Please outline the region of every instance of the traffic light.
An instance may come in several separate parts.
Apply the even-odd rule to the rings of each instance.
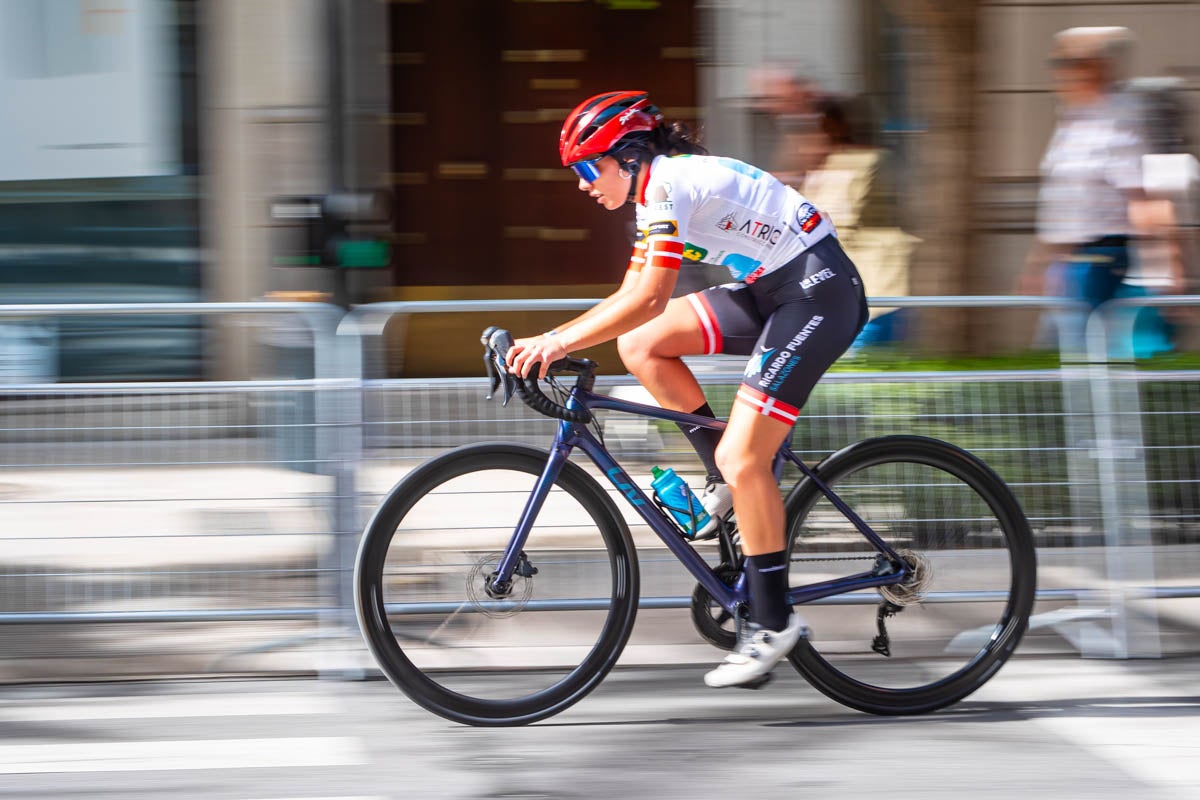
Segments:
[[[320,214],[314,227],[314,249],[325,266],[349,269],[387,268],[390,263],[390,246],[387,239],[369,230],[355,230],[389,222],[391,215],[390,195],[382,191],[344,192],[327,194],[320,198]]]
[[[278,266],[320,266],[341,269],[364,269],[387,268],[390,263],[390,246],[383,229],[391,216],[391,196],[384,191],[368,191],[276,197],[271,204],[271,216],[276,233],[273,246],[273,261]]]

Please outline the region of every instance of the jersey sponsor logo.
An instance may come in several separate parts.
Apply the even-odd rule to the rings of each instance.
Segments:
[[[759,352],[752,355],[748,361],[744,371],[744,378],[750,378],[763,372],[764,366],[775,351],[775,348],[764,348],[759,345]]]
[[[831,278],[835,277],[835,273],[829,268],[825,268],[801,280],[799,285],[804,289],[809,289],[822,282]]]
[[[676,220],[665,220],[651,223],[647,229],[646,236],[677,236],[679,231]]]
[[[802,358],[795,352],[811,335],[823,321],[825,317],[815,314],[787,344],[763,371],[761,378],[757,382],[759,387],[773,391],[778,390]]]
[[[797,215],[797,222],[801,231],[807,234],[812,232],[822,221],[822,217],[815,207],[807,203],[803,203],[800,208]]]
[[[766,267],[760,266],[741,280],[748,284],[752,284],[764,274]]]
[[[743,237],[764,243],[773,247],[778,241],[782,233],[782,228],[777,227],[768,222],[747,218],[743,220],[739,220],[734,212],[730,212],[717,221],[716,227],[720,230],[729,233],[735,233]]]
[[[697,262],[703,261],[708,253],[707,249],[689,242],[685,244],[685,248],[683,254],[683,258],[690,261]]]
[[[673,197],[673,188],[669,182],[663,182],[656,185],[651,193],[649,206],[650,210],[657,212],[666,212],[674,210]]]
[[[744,255],[737,253],[728,253],[719,264],[728,267],[733,275],[740,280],[760,267],[761,262]]]

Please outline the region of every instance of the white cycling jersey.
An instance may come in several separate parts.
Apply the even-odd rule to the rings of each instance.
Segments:
[[[678,269],[684,261],[723,265],[736,280],[751,283],[782,266],[819,241],[837,233],[831,221],[799,193],[765,171],[729,157],[682,155],[670,157],[658,156],[649,164],[650,175],[636,207],[637,238],[630,268],[637,270],[646,265]]]

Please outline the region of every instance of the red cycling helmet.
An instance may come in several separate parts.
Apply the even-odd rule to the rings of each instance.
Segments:
[[[585,100],[567,116],[560,134],[560,155],[563,166],[570,166],[574,163],[601,157],[618,147],[622,139],[633,133],[651,131],[661,123],[663,115],[648,99],[648,93],[641,91],[620,91],[600,94]]]

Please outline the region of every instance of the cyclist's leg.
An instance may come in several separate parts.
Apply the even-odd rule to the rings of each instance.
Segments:
[[[671,410],[690,412],[705,402],[703,391],[687,366],[681,361],[681,356],[703,353],[703,337],[697,319],[684,298],[673,298],[660,316],[617,338],[618,351],[625,366],[651,394],[660,405]]]
[[[775,453],[788,436],[817,380],[851,344],[865,320],[865,301],[857,271],[833,241],[830,246],[813,248],[777,274],[768,276],[755,290],[764,306],[775,305],[745,371],[729,423],[717,452],[718,465],[733,490],[734,510],[738,517],[750,599],[751,622],[760,628],[704,680],[710,686],[753,685],[761,682],[779,660],[786,656],[801,635],[803,624],[786,603],[788,569],[782,499],[772,468]]]
[[[743,554],[749,556],[782,551],[784,547],[784,513],[782,497],[772,469],[775,454],[792,431],[792,424],[763,414],[749,404],[737,402],[731,410],[728,424],[718,449],[718,465],[733,493],[734,506],[737,513]]]
[[[671,300],[663,314],[618,339],[619,351],[626,366],[663,407],[711,418],[716,416],[691,371],[681,360],[681,356],[718,353],[748,354],[761,332],[762,320],[746,287],[740,284],[728,284]],[[706,470],[707,485],[700,501],[710,516],[709,522],[697,532],[697,536],[705,537],[714,533],[721,521],[727,518],[732,507],[731,495],[717,466],[716,449],[722,436],[718,430],[680,424],[680,429],[701,460]]]
[[[618,350],[625,366],[664,408],[689,413],[706,402],[703,391],[689,369],[681,360],[682,356],[720,353],[749,354],[761,332],[763,321],[744,285],[729,284],[671,300],[661,315],[618,338]]]
[[[745,555],[782,551],[784,547],[782,502],[772,470],[773,458],[800,415],[800,410],[821,376],[850,346],[866,319],[866,303],[856,269],[833,239],[815,246],[780,271],[765,277],[754,289],[775,305],[749,360],[718,455],[718,463],[733,488]]]
[[[775,453],[791,431],[792,423],[763,413],[739,399],[731,412],[729,423],[718,448],[718,464],[733,492],[734,511],[737,515],[743,553],[746,557],[743,567],[749,592],[750,630],[722,663],[704,675],[705,684],[715,688],[734,686],[758,687],[769,679],[771,671],[796,645],[805,630],[804,621],[786,604],[788,561],[784,536],[784,505],[772,467]]]
[[[715,688],[730,686],[758,686],[767,680],[774,666],[794,648],[804,630],[803,620],[786,603],[788,561],[784,537],[784,505],[772,468],[774,454],[791,431],[791,422],[762,413],[750,404],[737,402],[732,410],[729,423],[719,447],[719,464],[732,490],[745,560],[743,566],[749,592],[750,630],[722,663],[705,675],[706,684]]]

